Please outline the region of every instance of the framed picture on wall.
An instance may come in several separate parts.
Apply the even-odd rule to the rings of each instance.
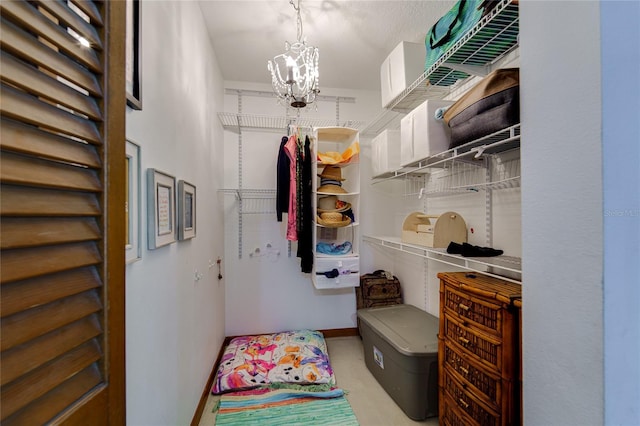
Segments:
[[[126,144],[126,190],[125,211],[127,223],[126,230],[126,243],[125,247],[126,259],[126,263],[131,263],[141,259],[141,182],[140,149],[139,145],[127,139]]]
[[[195,237],[196,233],[196,187],[193,185],[181,179],[178,183],[178,196],[177,200],[178,204],[178,240],[185,240]]]
[[[172,243],[176,241],[175,182],[175,178],[170,175],[152,168],[147,169],[147,218],[148,240],[148,248],[152,250]]]
[[[140,56],[141,48],[141,4],[140,0],[126,0],[126,92],[127,105],[133,109],[138,110],[142,110],[141,77],[141,60]]]

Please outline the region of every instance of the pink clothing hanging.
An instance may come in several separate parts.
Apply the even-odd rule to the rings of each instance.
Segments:
[[[292,134],[284,147],[286,153],[290,160],[290,177],[289,198],[289,202],[287,220],[287,229],[286,236],[287,240],[294,241],[298,240],[296,223],[297,213],[297,183],[296,178],[297,156],[297,138],[296,134]]]

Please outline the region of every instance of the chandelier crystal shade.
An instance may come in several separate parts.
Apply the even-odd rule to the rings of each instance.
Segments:
[[[297,42],[291,44],[285,41],[285,52],[268,61],[268,68],[271,74],[273,89],[280,101],[295,108],[303,108],[316,101],[319,91],[319,73],[318,69],[319,55],[318,47],[308,46],[303,36],[302,23],[300,12],[299,1],[297,6],[290,0],[291,4],[297,12]]]

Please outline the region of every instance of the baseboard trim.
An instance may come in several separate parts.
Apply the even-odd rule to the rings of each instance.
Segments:
[[[359,336],[358,328],[354,327],[352,328],[330,329],[324,330],[320,330],[323,334],[325,338],[346,337]]]
[[[199,426],[200,421],[214,382],[217,369],[223,354],[226,347],[233,338],[238,336],[226,336],[220,348],[218,355],[211,372],[209,378],[203,391],[195,413],[191,422],[191,426]],[[359,332],[357,327],[353,327],[351,328],[317,330],[323,333],[325,338],[359,336]]]
[[[232,337],[225,337],[223,343],[220,348],[218,355],[211,372],[204,389],[190,425],[193,426],[198,426],[200,422],[202,415],[212,388],[215,377],[216,371],[221,359],[224,352],[224,348],[228,345]]]

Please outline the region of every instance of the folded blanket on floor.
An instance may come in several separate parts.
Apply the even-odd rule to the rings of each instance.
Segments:
[[[292,425],[359,425],[342,389],[334,388],[324,391],[311,391],[291,389],[276,389],[262,388],[246,391],[238,392],[222,395],[219,404],[215,424],[220,425],[240,426],[249,425],[271,426]]]
[[[234,338],[225,349],[217,372],[212,392],[216,394],[232,391],[237,391],[274,383],[319,384],[335,385],[335,379],[329,360],[326,342],[322,333],[318,331],[304,329],[263,335],[243,336]]]

